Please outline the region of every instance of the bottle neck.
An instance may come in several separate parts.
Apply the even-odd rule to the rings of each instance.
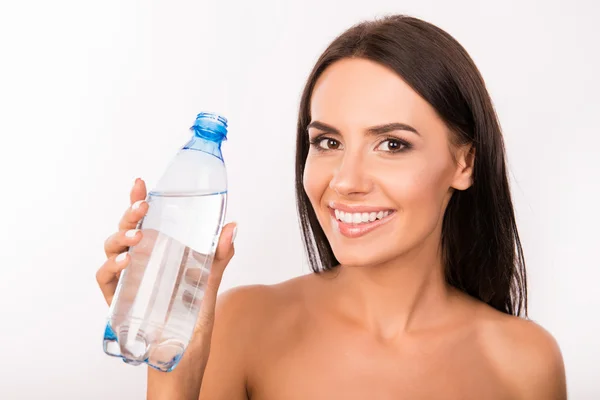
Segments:
[[[181,150],[192,150],[201,151],[213,155],[221,160],[223,160],[221,149],[221,141],[217,141],[209,140],[195,134],[190,140]]]

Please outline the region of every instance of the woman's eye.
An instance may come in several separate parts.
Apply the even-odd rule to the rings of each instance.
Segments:
[[[395,152],[403,150],[405,146],[401,141],[394,139],[387,139],[382,142],[381,142],[377,148],[377,150],[382,151],[391,152]]]
[[[324,139],[320,140],[318,144],[320,148],[328,150],[334,150],[339,149],[340,145],[339,141],[336,140],[331,138],[322,138]]]

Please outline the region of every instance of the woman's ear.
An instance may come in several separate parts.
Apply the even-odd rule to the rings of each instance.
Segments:
[[[473,173],[475,158],[475,149],[473,144],[461,146],[457,151],[456,158],[456,171],[451,186],[457,190],[467,190],[473,183]]]

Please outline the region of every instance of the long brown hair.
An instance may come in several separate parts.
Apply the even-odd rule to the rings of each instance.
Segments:
[[[474,63],[463,47],[450,35],[436,26],[416,18],[402,15],[396,15],[373,21],[364,22],[354,26],[336,38],[319,58],[309,77],[301,98],[297,128],[296,173],[296,188],[297,206],[305,245],[311,267],[315,273],[335,268],[339,264],[317,219],[303,186],[303,175],[309,147],[307,128],[311,121],[310,102],[315,83],[326,68],[340,59],[358,57],[371,60],[391,68],[435,109],[453,133],[450,139],[453,144],[471,144],[475,150],[473,185],[467,190],[454,192],[445,212],[442,230],[442,248],[446,279],[449,284],[507,314],[527,315],[527,291],[525,263],[514,214],[506,168],[504,143],[499,122],[483,79]]]

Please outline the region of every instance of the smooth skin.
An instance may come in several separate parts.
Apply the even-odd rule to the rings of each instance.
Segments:
[[[442,217],[453,191],[467,189],[472,183],[474,152],[469,146],[457,147],[450,144],[450,132],[433,109],[394,72],[374,62],[357,58],[338,61],[327,69],[316,83],[311,102],[312,126],[308,129],[312,145],[306,163],[304,186],[319,221],[341,266],[331,272],[305,275],[276,285],[238,287],[221,295],[215,309],[216,294],[223,271],[233,254],[233,224],[224,227],[194,340],[179,365],[171,374],[148,370],[148,399],[198,399],[204,400],[397,399],[491,399],[566,400],[565,372],[560,349],[552,336],[535,323],[500,312],[446,284],[440,253]],[[148,210],[144,201],[138,209],[126,211],[117,233],[106,242],[107,261],[98,272],[98,281],[106,300],[110,303],[119,274],[128,261],[116,262],[116,256],[140,241],[141,232],[128,239],[125,234]],[[332,215],[331,204],[343,206],[373,206],[392,211],[386,223],[359,237],[346,235]],[[137,181],[131,195],[132,204],[145,198],[146,191],[142,181]],[[392,123],[403,123],[417,131],[380,128]]]

